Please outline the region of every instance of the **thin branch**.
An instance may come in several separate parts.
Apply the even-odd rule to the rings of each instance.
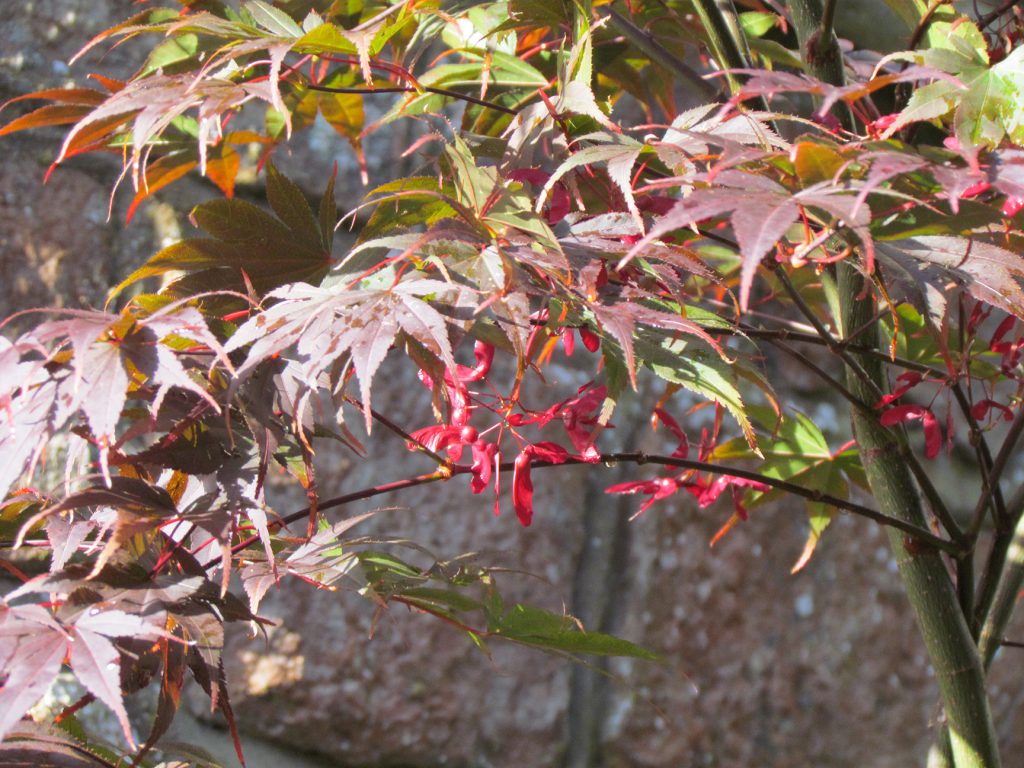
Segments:
[[[997,486],[1010,457],[1015,451],[1019,440],[1024,430],[1024,404],[1019,408],[1013,423],[1009,429],[998,454],[994,460],[988,477],[989,489]],[[968,534],[973,540],[978,535],[984,518],[984,514],[989,504],[990,494],[984,491],[979,498],[971,517],[971,521],[968,530]]]
[[[849,349],[831,334],[790,281],[780,265],[775,271],[777,276],[796,306],[813,326],[821,339],[831,351],[841,359],[846,365],[877,398],[881,398],[883,393],[856,358],[851,355]],[[934,514],[954,539],[961,543],[964,539],[963,532],[925,470],[917,458],[909,449],[905,440],[899,440],[900,456],[908,466]],[[868,418],[878,418],[874,409],[846,390],[836,389]],[[826,374],[828,381],[832,378]],[[834,387],[842,386],[837,383]]]
[[[613,9],[609,9],[607,17],[616,28],[639,49],[663,66],[681,77],[697,89],[698,95],[705,100],[718,100],[723,95],[684,61],[661,45],[650,33],[636,25]]]
[[[975,614],[981,627],[978,633],[979,652],[986,667],[990,665],[1000,645],[1006,645],[1003,635],[1017,605],[1021,587],[1024,582],[1024,525],[1018,519],[998,580],[998,585],[992,589],[992,596],[983,610],[980,599]],[[1024,486],[1022,486],[1010,501],[1011,508],[1017,513],[1024,507]]]
[[[333,93],[354,94],[361,94],[366,95],[388,93],[418,93],[427,92],[449,97],[464,101],[513,116],[518,114],[517,110],[489,101],[447,89],[428,86],[417,87],[410,86],[360,87],[334,87],[311,84],[305,86],[311,90]]]
[[[811,324],[829,349],[841,359],[861,379],[863,383],[871,388],[878,398],[882,398],[882,392],[874,383],[864,369],[823,324],[801,294],[790,281],[781,265],[775,268],[775,273],[796,307]]]
[[[419,451],[428,456],[440,466],[446,466],[450,464],[449,460],[441,456],[427,446],[421,441],[414,437],[401,427],[379,412],[370,408],[371,418],[381,424],[390,431],[410,444],[415,445]],[[360,410],[365,410],[362,402],[351,396],[346,395],[344,400]]]
[[[804,329],[813,331],[813,327],[749,310],[745,314],[749,316],[760,315],[775,322],[786,325],[784,328],[772,329],[741,324],[735,327],[704,327],[705,331],[711,335],[734,336],[744,336],[769,340],[774,339],[812,344],[819,346],[828,346],[828,342],[817,334]],[[897,367],[939,377],[946,376],[946,370],[898,356],[894,357],[876,348],[839,341],[842,348],[852,353],[874,357]]]
[[[843,383],[829,374],[807,357],[778,338],[768,338],[767,341],[775,347],[798,361],[802,365],[817,376],[828,386],[838,393],[854,407],[867,410],[868,406],[851,393]]]
[[[745,56],[739,42],[735,38],[730,21],[717,0],[694,0],[693,4],[701,21],[711,51],[719,67],[724,70],[731,92],[735,93],[740,90],[740,82],[733,73],[734,70],[750,68],[749,56]]]
[[[1015,556],[1011,554],[1020,524],[1020,519],[1011,519],[1007,516],[996,520],[994,538],[983,571],[974,613],[972,629],[977,633],[984,632],[991,622],[990,618],[1000,587],[1009,577],[1005,574],[1008,555],[1012,561],[1024,559],[1024,555]],[[993,485],[998,484],[1000,477],[1024,430],[1024,406],[1022,406],[1009,430],[993,463],[990,480]],[[989,495],[983,492],[974,511],[968,534],[975,540],[980,530],[988,504]],[[1018,498],[1019,492],[1012,501],[1010,506],[1015,517],[1019,517],[1019,509],[1022,503]],[[1019,571],[1024,569],[1024,564],[1017,562],[1015,568]],[[990,636],[1001,634],[1001,630],[995,631],[990,628]]]
[[[741,468],[661,455],[650,455],[640,452],[600,454],[600,463],[623,463],[663,465],[751,480],[811,501],[825,504],[900,530],[920,543],[953,555],[959,555],[962,551],[957,544],[920,527],[862,505],[784,480]],[[384,484],[318,502],[318,510],[335,508],[388,493],[448,479],[456,475],[471,474],[472,466],[459,464],[428,474]],[[307,517],[310,510],[308,506],[282,517],[268,526],[273,531]],[[576,458],[570,458],[558,464],[541,460],[532,461],[531,467],[538,468],[579,465],[592,466],[591,462]],[[230,551],[234,554],[258,542],[260,537],[254,534],[233,546]],[[499,471],[505,473],[514,471],[514,461],[500,464]],[[209,570],[221,561],[217,557],[205,567]]]
[[[919,21],[907,43],[907,50],[915,50],[922,40],[934,14],[939,8],[946,4],[946,0],[933,0]],[[1012,0],[1013,3],[1019,0]]]
[[[992,11],[978,19],[977,24],[979,29],[984,30],[990,24],[1002,15],[1016,6],[1016,5],[1021,4],[1022,0],[1005,0],[1001,5]]]
[[[994,519],[1000,519],[1005,517],[1006,511],[1005,503],[999,483],[993,485],[991,476],[993,464],[992,456],[985,435],[978,427],[977,421],[972,414],[970,403],[958,381],[950,387],[970,431],[970,441],[975,451],[981,476],[983,496],[987,497],[992,503],[987,505],[994,511]]]
[[[462,474],[445,469],[431,473],[376,486],[318,502],[317,507],[319,511],[338,507],[369,498],[388,493],[448,479],[454,474]],[[294,522],[308,517],[311,508],[307,506],[268,524],[268,529],[273,532]],[[232,546],[231,553],[235,554],[258,542],[259,536],[253,535]],[[221,562],[221,557],[210,561],[206,566],[207,571]]]

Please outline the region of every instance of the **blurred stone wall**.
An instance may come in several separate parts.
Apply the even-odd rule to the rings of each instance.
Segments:
[[[522,530],[509,512],[495,519],[486,498],[471,497],[461,479],[350,507],[345,514],[394,505],[375,524],[448,556],[476,549],[494,552],[511,571],[500,578],[507,597],[572,611],[590,627],[617,632],[662,654],[662,664],[614,661],[606,673],[521,649],[495,646],[490,659],[442,623],[394,607],[380,616],[356,595],[316,591],[303,584],[287,584],[268,598],[261,613],[280,622],[266,642],[232,635],[227,656],[235,708],[243,732],[278,744],[277,756],[310,752],[343,766],[605,768],[688,766],[892,766],[921,765],[938,717],[936,688],[881,530],[864,521],[841,516],[827,533],[820,552],[802,574],[788,574],[806,536],[801,503],[785,502],[760,510],[710,552],[707,544],[728,513],[722,510],[697,511],[683,499],[658,505],[633,522],[626,521],[638,502],[604,495],[603,487],[645,473],[623,467],[599,471],[580,468],[538,474],[536,524]],[[0,139],[0,314],[42,305],[101,306],[107,288],[169,239],[188,231],[185,212],[212,191],[201,181],[182,183],[146,206],[130,225],[124,225],[125,195],[119,196],[107,221],[108,196],[119,170],[117,158],[74,159],[42,187],[42,177],[59,144],[59,131],[41,131]],[[0,27],[0,93],[4,98],[69,81],[66,62],[82,41],[132,12],[131,0],[49,0],[11,4]],[[321,490],[326,497],[426,470],[387,435],[374,435],[368,462],[334,454],[320,461]],[[279,164],[318,195],[327,169],[339,159],[344,180],[357,178],[348,149],[326,128],[303,136]],[[1020,658],[1006,651],[992,674],[996,718],[1008,757],[1024,751]],[[426,420],[405,372],[381,374],[377,402],[399,420]],[[394,160],[406,136],[383,134],[368,154],[376,182],[397,171]],[[126,46],[75,66],[79,79],[92,68],[128,72],[138,51]],[[626,411],[618,416],[617,441],[634,448],[649,438]],[[343,183],[343,206],[357,202],[361,187]]]

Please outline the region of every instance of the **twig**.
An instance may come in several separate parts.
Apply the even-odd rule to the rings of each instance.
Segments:
[[[868,405],[864,403],[849,391],[844,384],[829,374],[808,358],[778,338],[767,338],[768,342],[799,362],[847,400],[854,407],[861,409],[869,409]]]
[[[600,454],[599,461],[603,463],[626,463],[663,465],[756,481],[773,488],[867,518],[876,522],[902,531],[915,540],[923,544],[956,556],[961,554],[961,548],[956,543],[936,535],[928,530],[862,505],[784,480],[741,468],[661,455],[650,455],[638,452]],[[471,465],[451,465],[445,470],[392,482],[321,501],[317,506],[321,510],[335,508],[388,493],[448,479],[453,476],[472,473]],[[282,517],[268,526],[273,531],[309,516],[308,506]],[[593,465],[582,459],[570,458],[563,462],[533,461],[530,467],[539,468],[568,465]],[[233,546],[230,551],[234,554],[258,542],[260,537],[254,534]],[[514,461],[500,464],[499,471],[505,473],[514,471]],[[218,557],[206,565],[208,570],[221,562]]]
[[[987,669],[1001,644],[1007,644],[1002,638],[1017,603],[1024,577],[1024,527],[1019,518],[1015,524],[1015,530],[1002,565],[999,570],[998,584],[991,588],[991,597],[983,593],[979,599],[974,615],[976,624],[981,626],[978,632],[979,652]],[[1009,501],[1009,512],[1020,518],[1021,509],[1024,508],[1024,485]],[[982,600],[986,597],[988,602],[983,607]]]
[[[1014,421],[1009,429],[998,454],[995,458],[988,476],[989,489],[998,485],[1002,473],[1015,449],[1024,429],[1024,404],[1019,409]],[[989,492],[983,492],[980,497],[972,514],[968,534],[973,540],[977,536],[984,518],[984,513],[989,504],[990,496]]]
[[[311,90],[333,93],[354,94],[362,94],[366,95],[386,93],[417,93],[428,92],[457,99],[513,116],[518,114],[517,110],[489,101],[447,89],[428,86],[417,87],[410,86],[360,87],[336,87],[307,84],[306,87]]]
[[[704,327],[704,331],[712,335],[721,335],[744,336],[768,340],[777,339],[821,346],[829,346],[818,334],[786,328],[770,329],[741,325],[736,328]],[[852,353],[871,356],[900,368],[938,376],[945,375],[943,370],[901,357],[891,357],[881,350],[854,344],[842,344],[843,348]]]
[[[989,13],[979,18],[977,22],[978,28],[983,30],[1000,16],[1022,2],[1022,0],[1005,0],[1001,5]]]
[[[954,397],[968,425],[970,432],[970,441],[975,450],[981,475],[983,495],[990,499],[994,515],[994,519],[1000,519],[1006,516],[1006,509],[1000,485],[996,483],[993,487],[991,476],[993,461],[989,447],[983,432],[978,428],[977,421],[972,415],[970,403],[960,384],[956,382],[951,387]]]
[[[934,14],[939,8],[946,4],[946,0],[933,0],[920,20],[914,30],[912,35],[907,43],[907,49],[912,50],[916,49],[929,25]]]
[[[451,462],[432,450],[421,441],[415,438],[405,430],[372,407],[370,411],[372,419],[380,423],[386,428],[407,442],[416,446],[418,450],[428,456],[441,466],[447,466]],[[351,396],[346,395],[344,400],[360,410],[365,410],[362,402]]]
[[[775,272],[787,293],[797,308],[811,324],[829,349],[835,354],[868,386],[876,393],[878,398],[882,398],[882,393],[858,361],[853,358],[844,347],[831,333],[824,325],[789,279],[781,265],[776,267]]]
[[[702,99],[710,101],[721,99],[721,93],[704,79],[684,61],[661,45],[650,33],[636,25],[613,9],[609,9],[607,17],[616,28],[638,48],[667,69],[679,75],[697,89],[698,94]]]

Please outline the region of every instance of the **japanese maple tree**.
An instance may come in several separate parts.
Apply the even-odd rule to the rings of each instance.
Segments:
[[[568,2],[521,0],[487,3],[182,0],[177,7],[147,7],[87,45],[148,44],[146,63],[126,82],[92,72],[90,85],[22,95],[0,135],[43,126],[70,125],[54,165],[87,152],[119,152],[133,199],[129,213],[187,173],[205,174],[224,194],[190,213],[202,234],[165,247],[113,288],[105,310],[28,311],[17,316],[25,332],[0,337],[0,565],[20,582],[0,603],[0,735],[44,751],[57,731],[31,729],[19,720],[67,665],[95,699],[114,712],[139,763],[166,731],[190,675],[234,726],[220,653],[226,621],[260,623],[260,601],[282,579],[348,585],[381,606],[398,602],[434,615],[483,646],[503,640],[565,654],[650,656],[640,645],[585,629],[570,616],[503,602],[494,571],[478,557],[433,556],[401,539],[356,535],[368,515],[346,517],[337,511],[357,500],[437,481],[465,485],[468,514],[493,512],[526,527],[545,510],[532,478],[539,468],[635,463],[635,478],[607,492],[638,495],[637,513],[654,514],[670,496],[722,512],[721,536],[780,493],[805,500],[810,528],[799,571],[836,513],[862,515],[886,527],[940,688],[945,722],[930,759],[957,768],[1001,764],[984,681],[1024,580],[1024,486],[1012,482],[1024,419],[1021,390],[1024,343],[1024,20],[1014,2],[973,18],[944,3],[890,0],[907,29],[906,50],[884,55],[836,39],[835,0]],[[386,182],[340,222],[330,168],[317,206],[273,164],[276,150],[321,118],[361,157],[363,138],[400,120],[418,121],[423,173]],[[380,429],[396,433],[424,460],[424,473],[330,499],[317,494],[315,445],[335,441],[357,456]],[[768,354],[800,366],[848,407],[853,431],[829,439],[763,365]],[[975,456],[977,499],[970,518],[957,519],[934,486],[932,460],[959,445]],[[417,423],[397,423],[374,407],[375,376],[387,358],[421,382],[424,408]],[[658,390],[647,412],[663,443],[660,454],[615,444],[615,409],[642,385]],[[159,689],[157,718],[144,744],[135,745],[122,698],[149,684]],[[309,499],[302,510],[275,510],[265,496],[267,474],[283,466]],[[266,208],[232,197],[242,168],[265,174]],[[570,356],[586,381],[561,390],[544,373]],[[382,118],[368,125],[361,101],[371,94],[394,100]],[[359,240],[346,251],[334,248],[335,231],[356,221]]]

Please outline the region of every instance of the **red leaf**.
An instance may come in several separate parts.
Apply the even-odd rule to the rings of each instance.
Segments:
[[[528,450],[524,450],[517,457],[514,463],[513,488],[513,505],[520,523],[525,527],[531,525],[533,512],[532,500],[533,496],[533,487],[531,477],[531,457]]]
[[[14,120],[0,128],[0,136],[27,129],[42,127],[75,123],[91,111],[89,107],[70,105],[48,105],[39,108]]]
[[[587,350],[592,353],[596,352],[600,346],[600,337],[587,327],[581,327],[579,330],[580,336],[583,343]]]
[[[126,223],[131,221],[139,205],[146,199],[154,193],[186,175],[198,165],[198,159],[188,156],[168,155],[152,163],[145,169],[144,180],[141,184],[126,213]]]
[[[687,489],[696,497],[701,508],[706,508],[716,501],[723,491],[728,488],[749,487],[757,491],[766,492],[771,488],[767,485],[755,480],[726,475],[720,475],[708,484],[697,483]],[[737,505],[736,510],[742,519],[746,520],[746,512],[741,505]]]
[[[905,393],[922,381],[923,377],[919,372],[910,371],[900,375],[896,380],[904,383],[892,392],[882,397],[873,407],[877,409],[887,406],[899,399]]]
[[[689,446],[687,437],[675,419],[663,409],[659,407],[654,410],[657,417],[670,431],[680,441],[672,456],[674,458],[687,458],[689,451]]]
[[[486,443],[482,440],[478,440],[472,444],[472,451],[473,461],[471,469],[472,473],[471,489],[474,494],[479,494],[489,485],[498,445],[494,443]]]
[[[615,485],[606,489],[605,493],[633,494],[640,493],[651,496],[641,506],[633,516],[634,518],[646,510],[657,501],[669,497],[678,491],[684,485],[674,477],[662,477],[644,481],[633,481]]]
[[[921,419],[923,423],[925,438],[926,457],[932,459],[936,457],[941,449],[942,439],[941,428],[936,417],[930,409],[920,405],[899,405],[891,408],[882,414],[880,421],[881,426],[891,426],[909,420]]]
[[[473,369],[460,365],[456,366],[456,374],[460,382],[472,382],[484,379],[488,374],[494,357],[495,349],[493,345],[482,341],[476,341],[474,345],[474,356],[476,364]],[[446,373],[446,382],[452,385],[450,374]]]
[[[570,358],[573,354],[575,345],[575,335],[572,328],[567,328],[562,331],[561,337],[566,355]]]
[[[1013,415],[1012,410],[1007,406],[990,399],[983,399],[978,402],[972,407],[971,412],[973,418],[979,421],[985,419],[992,408],[998,409],[1002,414],[1004,419],[1008,421],[1012,421]]]
[[[553,442],[542,441],[531,445],[526,448],[524,453],[528,454],[531,458],[535,458],[555,464],[560,464],[565,462],[569,455],[565,448]]]

